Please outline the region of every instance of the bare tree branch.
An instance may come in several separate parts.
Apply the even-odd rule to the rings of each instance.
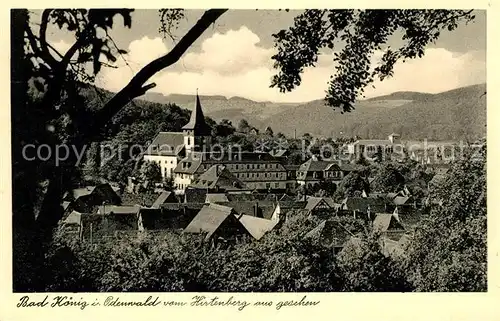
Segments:
[[[40,33],[39,31],[40,37],[39,39],[41,47],[41,50],[44,55],[44,60],[46,60],[47,64],[54,68],[55,66],[58,62],[51,54],[48,48],[49,48],[46,37],[46,33],[50,15],[52,9],[45,9],[42,13],[40,28]]]
[[[144,94],[149,88],[143,86],[152,76],[167,67],[177,62],[195,41],[201,36],[204,31],[210,27],[227,9],[211,9],[206,11],[203,15],[197,22],[182,38],[170,52],[163,56],[154,60],[141,69],[122,90],[115,95],[96,115],[95,124],[91,127],[97,128],[103,125],[127,103],[134,98]]]

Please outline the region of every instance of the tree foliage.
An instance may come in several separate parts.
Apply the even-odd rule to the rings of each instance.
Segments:
[[[404,186],[406,181],[404,176],[396,167],[392,162],[386,162],[388,163],[381,164],[376,171],[373,182],[372,182],[371,186],[374,191],[381,192],[398,192],[402,190]]]
[[[160,182],[162,178],[160,166],[155,162],[149,161],[144,161],[140,169],[140,178],[144,181],[149,181],[150,183],[159,182]]]
[[[443,202],[433,207],[428,217],[420,223],[408,251],[407,264],[410,278],[418,291],[485,291],[487,287],[487,245],[486,188],[486,151],[484,147],[478,156],[470,154],[464,159],[457,161],[438,186],[431,191],[432,199]]]
[[[360,195],[364,191],[368,193],[370,192],[370,185],[365,175],[362,172],[356,171],[350,173],[343,178],[336,191],[334,196],[336,200],[340,200],[346,197],[352,197],[356,196],[357,191]]]
[[[276,87],[282,92],[288,92],[299,86],[302,80],[301,76],[305,69],[316,65],[320,54],[326,50],[334,50],[335,73],[328,84],[325,100],[327,105],[348,112],[354,109],[354,103],[364,91],[367,86],[373,83],[376,78],[383,80],[393,75],[393,69],[396,62],[422,57],[427,45],[437,40],[442,32],[455,30],[460,22],[467,23],[475,18],[471,11],[453,10],[328,10],[310,9],[295,17],[293,26],[274,34],[277,53],[272,57],[278,73],[273,77],[271,86]],[[397,48],[391,48],[387,44],[390,37],[402,33],[403,44]],[[383,51],[380,63],[374,68],[370,67],[376,51]]]

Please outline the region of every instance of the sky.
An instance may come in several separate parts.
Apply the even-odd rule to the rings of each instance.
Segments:
[[[150,91],[165,94],[194,94],[198,88],[200,95],[222,95],[228,97],[238,96],[259,101],[288,102],[302,102],[324,98],[329,78],[335,72],[332,52],[326,52],[320,56],[317,66],[304,70],[302,85],[289,93],[283,94],[277,89],[269,87],[271,77],[277,72],[273,69],[271,57],[274,52],[272,34],[293,24],[293,18],[301,11],[255,10],[229,10],[196,41],[179,62],[154,76],[151,81],[158,85]],[[467,25],[463,24],[451,32],[444,32],[436,43],[427,47],[423,58],[396,64],[393,77],[382,82],[377,82],[365,91],[366,98],[387,94],[398,91],[414,91],[436,93],[464,86],[486,82],[486,11],[477,11],[475,20]],[[111,36],[119,47],[127,50],[128,54],[118,61],[116,69],[106,68],[99,74],[96,84],[111,91],[119,91],[137,71],[153,59],[165,54],[176,44],[170,39],[164,39],[159,31],[160,23],[158,10],[137,10],[132,13],[132,29],[124,28],[122,17],[116,17]],[[53,28],[48,31],[49,42],[63,53],[74,41],[73,34]],[[178,40],[197,20],[202,14],[203,10],[185,10],[186,16],[174,33]],[[389,44],[394,45],[401,43],[399,38],[390,39]],[[381,52],[376,52],[373,61],[374,66],[381,56]]]

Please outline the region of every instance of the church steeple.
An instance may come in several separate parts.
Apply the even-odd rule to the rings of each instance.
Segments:
[[[194,151],[200,151],[207,150],[211,143],[211,128],[206,124],[199,97],[197,89],[195,106],[191,114],[189,122],[184,126],[182,127],[184,135],[184,144],[187,153]]]
[[[190,121],[186,125],[182,127],[183,130],[187,130],[192,131],[195,136],[210,136],[211,131],[210,127],[206,123],[197,89],[195,108],[194,108],[192,112],[190,117]]]

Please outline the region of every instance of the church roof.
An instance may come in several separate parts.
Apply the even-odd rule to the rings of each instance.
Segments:
[[[206,124],[200,101],[198,94],[196,96],[196,103],[194,108],[191,114],[189,122],[181,128],[184,130],[193,130],[196,135],[205,136],[209,136],[211,132],[210,127]]]
[[[146,151],[147,155],[173,156],[178,156],[184,147],[184,137],[183,133],[173,132],[159,132]]]

